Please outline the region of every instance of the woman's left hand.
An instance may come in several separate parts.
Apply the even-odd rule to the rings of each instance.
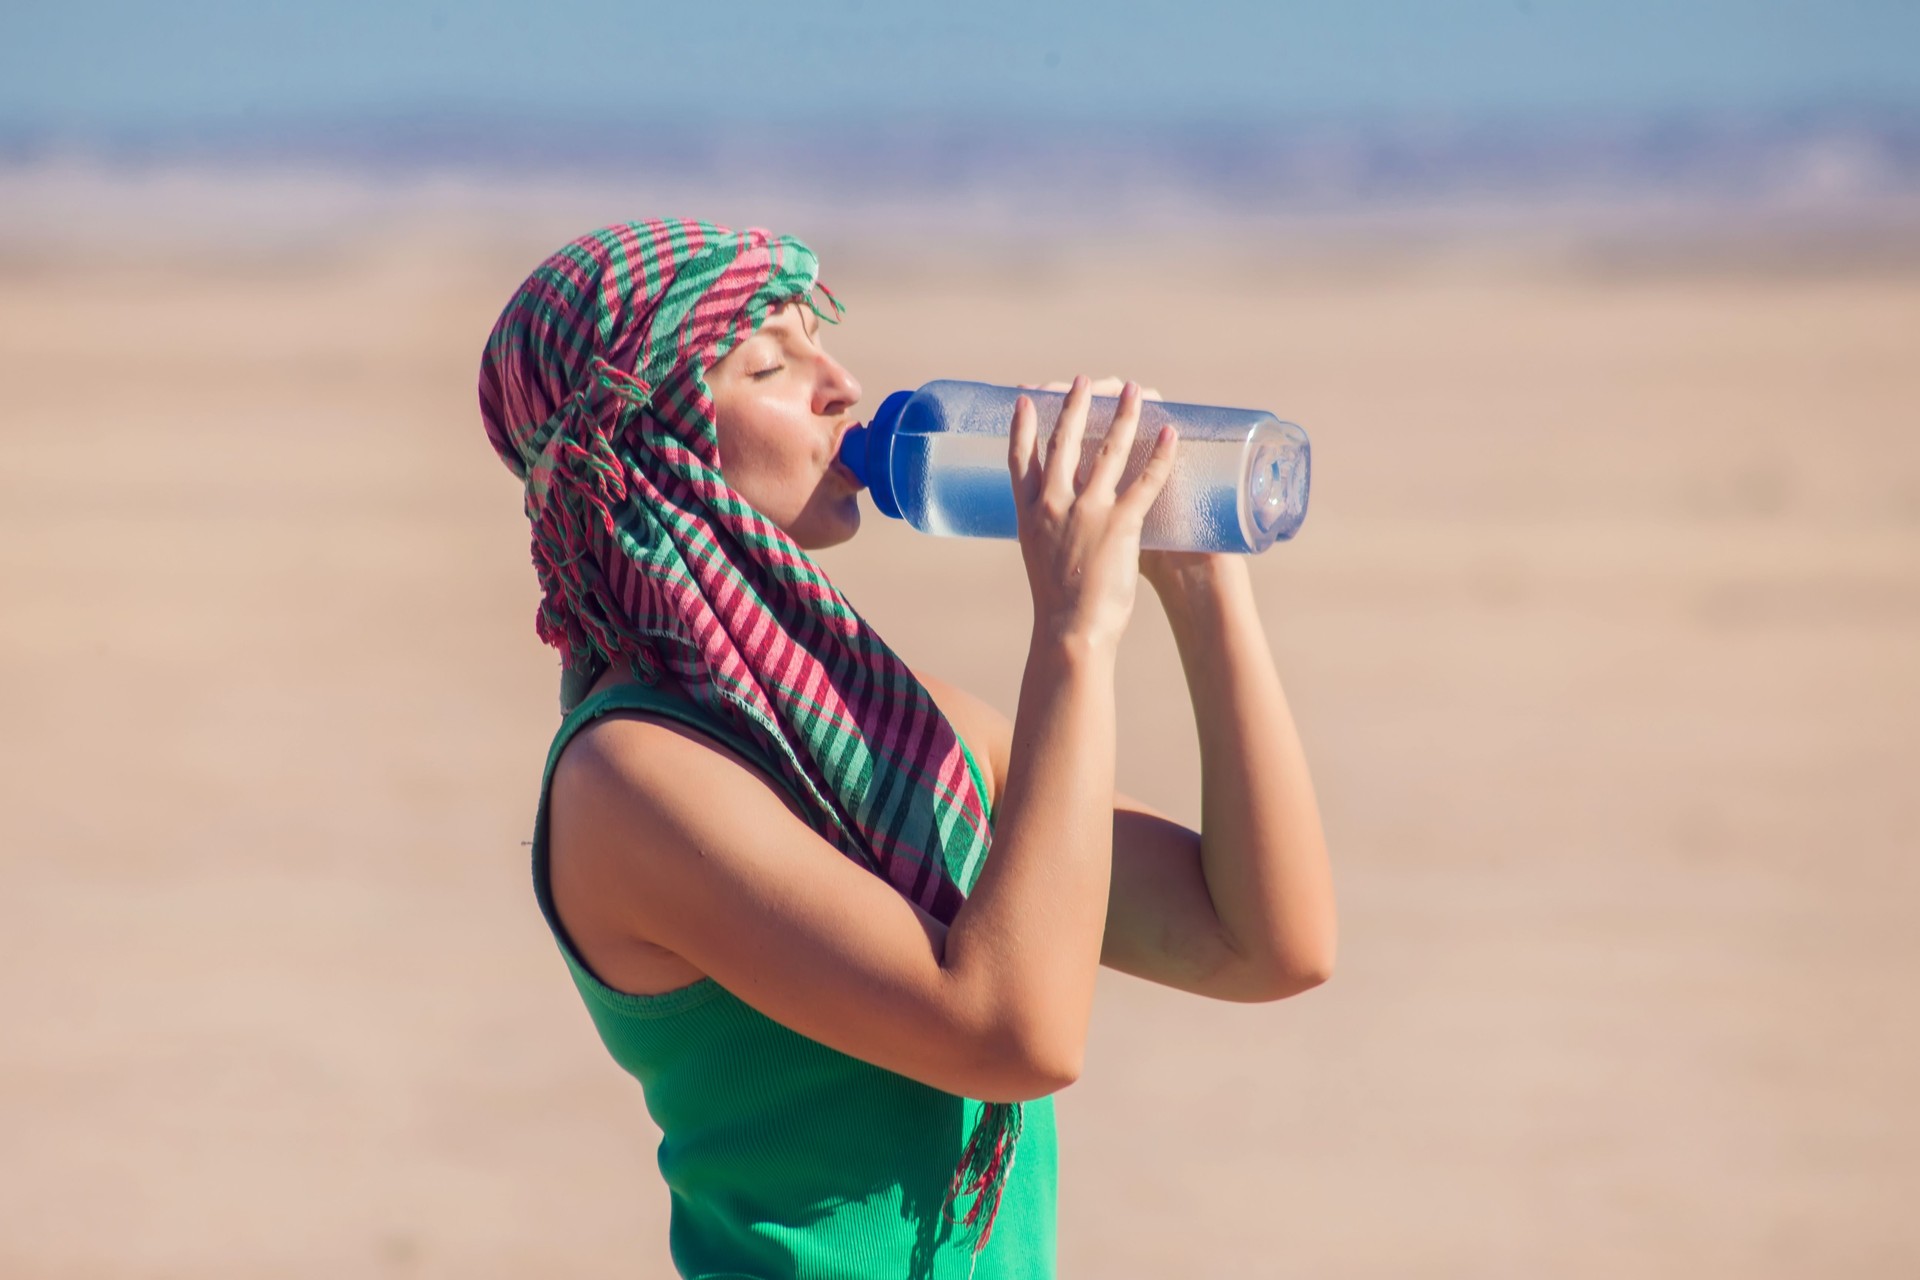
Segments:
[[[1229,554],[1150,549],[1142,549],[1139,554],[1139,573],[1154,589],[1163,601],[1169,599],[1169,593],[1193,586],[1209,587],[1223,575],[1245,571],[1244,558]],[[1119,397],[1124,382],[1120,377],[1107,377],[1090,381],[1090,391],[1097,396]],[[1065,393],[1072,388],[1069,381],[1056,381],[1043,384],[1016,384],[1022,389]],[[1165,399],[1157,389],[1142,386],[1142,399],[1159,400]]]

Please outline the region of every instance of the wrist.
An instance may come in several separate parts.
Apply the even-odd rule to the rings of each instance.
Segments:
[[[1049,683],[1060,683],[1089,676],[1110,678],[1117,666],[1117,644],[1079,633],[1051,633],[1036,629],[1029,647],[1027,672]]]
[[[1251,580],[1246,556],[1232,554],[1211,554],[1195,561],[1163,568],[1148,579],[1168,611],[1207,607],[1238,593],[1251,594]]]

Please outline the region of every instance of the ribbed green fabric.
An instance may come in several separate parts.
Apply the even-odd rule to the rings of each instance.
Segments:
[[[975,1260],[970,1231],[946,1220],[941,1206],[963,1146],[983,1104],[946,1093],[834,1050],[762,1015],[710,978],[658,996],[624,994],[601,983],[577,955],[554,909],[547,873],[547,796],[555,764],[574,733],[595,717],[621,709],[666,714],[727,745],[778,779],[760,745],[719,722],[668,680],[655,685],[621,684],[583,701],[561,724],[547,759],[532,845],[536,897],[602,1040],[616,1061],[641,1083],[649,1112],[663,1133],[657,1160],[671,1195],[670,1252],[679,1275],[710,1280],[966,1280],[1048,1280],[1055,1275],[1057,1154],[1052,1097],[1025,1104],[1024,1125],[992,1235]],[[988,790],[964,741],[967,763],[983,801]]]

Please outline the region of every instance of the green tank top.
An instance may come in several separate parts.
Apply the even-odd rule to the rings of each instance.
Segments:
[[[878,1280],[1031,1280],[1056,1276],[1057,1149],[1052,1096],[1030,1101],[991,1238],[975,1259],[972,1230],[947,1219],[942,1202],[982,1105],[883,1069],[802,1036],[750,1007],[710,977],[660,995],[625,994],[600,983],[575,951],[554,907],[547,875],[547,797],[556,762],[574,733],[599,715],[627,709],[668,715],[740,752],[775,780],[781,777],[759,744],[721,723],[669,680],[655,686],[621,684],[588,698],[566,717],[552,743],[543,778],[532,848],[536,897],[596,1028],[613,1058],[640,1082],[649,1113],[662,1132],[657,1161],[670,1193],[669,1251],[680,1276],[708,1280]],[[988,791],[965,741],[961,745],[984,802]],[[963,1196],[949,1212],[961,1219],[972,1202]]]

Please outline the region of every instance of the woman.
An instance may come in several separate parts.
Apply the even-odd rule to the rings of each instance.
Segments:
[[[1124,491],[1116,483],[1138,425],[1140,391],[1130,384],[1090,476],[1074,475],[1092,387],[1076,378],[1044,462],[1031,401],[1020,399],[1008,450],[1035,627],[1015,718],[902,662],[805,554],[850,539],[859,528],[858,482],[834,460],[863,388],[821,345],[816,258],[797,240],[690,221],[645,221],[606,228],[573,242],[533,272],[493,329],[480,378],[489,439],[524,485],[543,597],[536,625],[563,656],[563,722],[550,751],[533,841],[536,895],[584,1001],[613,1056],[638,1079],[663,1136],[658,1159],[672,1196],[670,1251],[682,1276],[1052,1276],[1056,1158],[1051,1095],[1078,1077],[1099,964],[1226,1001],[1274,1001],[1324,980],[1335,948],[1331,886],[1308,774],[1255,612],[1244,558],[1139,551],[1139,528],[1175,457],[1170,431]],[[1114,657],[1143,575],[1167,605],[1195,701],[1204,768],[1204,836],[1115,790]]]

